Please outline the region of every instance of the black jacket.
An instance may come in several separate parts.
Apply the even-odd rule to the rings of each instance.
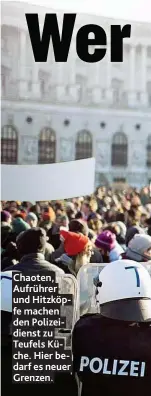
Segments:
[[[72,345],[74,372],[76,372],[82,384],[82,396],[104,395],[111,396],[124,396],[131,395],[135,392],[136,396],[147,396],[150,394],[151,382],[151,324],[143,324],[139,326],[130,326],[128,322],[117,321],[108,319],[98,314],[82,317],[75,325],[73,332],[73,341]]]
[[[51,264],[44,259],[44,255],[40,253],[36,254],[33,254],[27,255],[22,258],[18,264],[5,268],[2,272],[10,271],[21,272],[38,272],[40,275],[40,272],[44,273],[46,272],[50,272],[54,271],[56,276],[57,274],[58,276],[65,273],[63,271],[55,265]],[[11,314],[7,312],[2,312],[2,334],[5,334],[6,336],[10,333],[11,319]]]
[[[24,272],[25,271],[38,271],[36,272],[45,271],[43,272],[48,271],[50,272],[53,271],[57,273],[58,273],[58,275],[63,273],[63,271],[55,265],[50,263],[46,261],[43,254],[41,253],[30,254],[23,257],[22,258],[19,263],[10,267],[5,268],[4,272],[5,271],[7,271],[11,270]]]

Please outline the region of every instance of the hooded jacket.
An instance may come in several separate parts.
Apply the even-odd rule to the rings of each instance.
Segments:
[[[149,261],[149,259],[145,254],[144,252],[150,249],[151,249],[151,237],[148,235],[136,234],[130,242],[129,241],[128,247],[125,253],[125,257],[121,257],[124,258],[125,258],[139,262]]]

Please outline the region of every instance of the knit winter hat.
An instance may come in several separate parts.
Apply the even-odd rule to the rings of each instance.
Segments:
[[[68,256],[75,256],[83,251],[85,251],[84,250],[86,246],[89,241],[89,239],[88,237],[84,235],[79,233],[79,234],[72,232],[64,230],[60,230],[60,234],[61,238],[64,242],[64,249]]]
[[[12,224],[13,232],[18,235],[22,232],[27,230],[31,228],[30,227],[22,218],[19,217],[14,219]]]
[[[47,221],[54,222],[56,217],[54,210],[50,207],[49,206],[48,210],[43,213],[42,217],[43,221]]]
[[[98,248],[101,248],[105,250],[105,251],[109,251],[109,252],[115,247],[116,243],[116,238],[115,234],[114,234],[111,232],[107,230],[105,231],[104,231],[100,234],[98,236],[95,242],[95,246]]]
[[[35,213],[31,212],[30,211],[27,215],[25,220],[27,221],[25,222],[32,221],[37,221],[38,223],[38,219]]]
[[[7,211],[1,211],[1,222],[6,222],[11,218],[11,214]]]
[[[150,249],[151,249],[151,236],[143,234],[136,234],[130,242],[129,241],[128,248],[128,252],[130,249],[130,252],[135,253],[141,256],[144,256],[144,252]]]

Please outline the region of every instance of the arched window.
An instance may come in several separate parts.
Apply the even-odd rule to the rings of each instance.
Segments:
[[[2,127],[1,136],[1,163],[4,164],[17,164],[18,150],[18,135],[16,130],[15,127],[14,127],[10,125],[6,125]]]
[[[127,166],[128,149],[127,138],[125,134],[120,132],[114,134],[112,144],[112,166]]]
[[[42,164],[55,163],[56,159],[56,139],[55,132],[49,128],[46,127],[41,131],[38,144],[38,163]]]
[[[147,145],[147,166],[150,167],[151,167],[151,135],[148,136]]]
[[[85,130],[84,130],[80,132],[79,132],[77,136],[76,143],[76,152],[75,159],[78,160],[82,159],[91,158],[92,156],[92,137],[91,133]]]

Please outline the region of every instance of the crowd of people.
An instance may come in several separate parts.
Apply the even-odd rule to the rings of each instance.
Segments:
[[[81,317],[74,327],[72,339],[73,367],[83,385],[82,396],[92,396],[95,391],[100,395],[126,395],[133,385],[138,395],[149,395],[147,386],[150,386],[151,364],[151,343],[150,339],[151,321],[151,279],[149,274],[142,264],[151,263],[151,194],[149,186],[139,190],[131,188],[124,191],[117,191],[102,186],[91,196],[75,198],[70,200],[42,202],[1,202],[1,271],[33,271],[39,272],[46,271],[53,271],[59,275],[72,274],[76,279],[81,267],[89,263],[104,264],[104,268],[94,280],[96,287],[96,298],[100,306],[100,315],[85,315]],[[63,375],[56,384],[60,387],[56,388],[59,395],[63,388],[66,395],[71,394],[77,396],[77,388],[71,375]],[[3,353],[4,376],[7,382],[6,370],[8,363],[6,350],[5,335],[7,331],[8,322],[2,319]],[[133,379],[138,376],[143,378],[147,363],[147,380],[146,385],[140,381],[134,384]],[[106,375],[112,375],[112,382],[106,380]],[[102,372],[103,379],[95,375]],[[125,269],[131,269],[135,270],[135,274]],[[136,275],[135,282],[132,275]],[[139,325],[143,323],[143,328]],[[129,369],[125,369],[129,364]],[[124,382],[128,377],[128,381]]]
[[[44,266],[56,265],[56,271],[63,271],[66,273],[71,273],[76,276],[81,266],[87,263],[108,263],[123,258],[125,258],[139,262],[151,260],[151,201],[150,188],[146,187],[139,191],[135,189],[119,192],[103,187],[97,189],[94,195],[87,197],[82,197],[64,201],[42,202],[31,203],[29,202],[1,202],[1,269],[3,271],[15,265],[16,269],[26,265],[26,255],[28,260],[28,266],[32,266],[36,256],[37,269]]]

